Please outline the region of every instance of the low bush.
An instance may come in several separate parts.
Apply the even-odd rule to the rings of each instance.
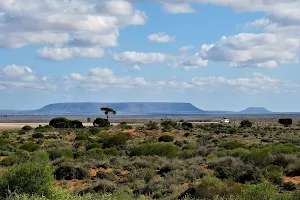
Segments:
[[[99,171],[98,173],[97,171],[96,177],[100,179],[103,179],[113,181],[115,180],[115,174],[111,172]]]
[[[73,153],[71,149],[52,149],[48,151],[50,160],[54,160],[62,157],[71,158],[73,158]]]
[[[282,179],[283,174],[280,167],[278,166],[270,165],[272,166],[268,166],[266,170],[266,176],[268,180],[274,184],[279,185],[281,185],[283,182],[283,177]]]
[[[245,145],[237,141],[226,141],[224,142],[223,142],[218,146],[225,149],[231,150],[239,148],[245,148]]]
[[[130,125],[129,126],[126,122],[122,122],[117,126],[122,130],[129,130],[134,128]]]
[[[150,121],[146,124],[145,125],[148,131],[149,130],[158,130],[159,128],[158,123],[151,121]]]
[[[94,127],[97,127],[106,128],[110,127],[110,122],[106,119],[100,118],[96,118],[93,123]]]
[[[241,127],[245,128],[249,127],[248,128],[252,127],[252,125],[253,125],[251,121],[247,120],[244,120],[240,123]]]
[[[54,118],[49,122],[49,126],[56,128],[83,128],[83,125],[81,121],[77,120],[70,120],[64,117],[56,117],[58,118]]]
[[[36,151],[40,148],[40,145],[37,144],[32,142],[27,142],[29,143],[25,143],[18,148],[31,152]]]
[[[171,136],[169,135],[162,135],[164,136],[160,136],[158,139],[159,142],[171,142],[175,139]]]
[[[36,132],[38,133],[34,133],[32,136],[32,138],[44,138],[44,134],[40,132]]]
[[[113,156],[118,156],[120,154],[118,150],[115,148],[105,148],[107,149],[103,149],[103,153],[106,155]]]
[[[135,147],[131,148],[130,152],[131,156],[139,156],[143,155],[148,156],[159,155],[157,156],[171,157],[169,158],[176,157],[178,154],[178,150],[176,146],[174,144],[170,143],[143,143],[145,144],[136,145]]]
[[[34,129],[30,126],[26,125],[27,126],[22,127],[22,130],[27,131],[33,130]]]
[[[103,144],[103,148],[115,148],[119,149],[123,148],[126,144],[128,139],[128,136],[124,133],[120,132],[112,135],[106,135],[99,140],[99,142]]]
[[[213,199],[218,196],[220,197],[224,197],[239,196],[242,194],[242,185],[236,183],[232,181],[222,181],[214,177],[210,177],[212,178],[206,178],[198,185],[196,187],[192,186],[184,193],[187,195],[189,195],[194,198],[201,199]]]
[[[90,175],[88,171],[84,169],[79,167],[75,167],[71,165],[66,165],[66,164],[57,168],[54,173],[56,181],[57,180],[70,180],[75,179],[82,180],[89,177]]]
[[[189,130],[193,128],[193,124],[188,122],[182,122],[182,124],[181,125],[184,130]]]
[[[87,145],[86,148],[87,151],[91,149],[98,148],[100,148],[101,150],[102,146],[102,145],[98,143],[91,143]]]
[[[208,164],[209,168],[213,169],[217,178],[224,179],[230,179],[237,182],[242,183],[257,183],[262,182],[263,178],[263,174],[262,171],[255,167],[250,165],[245,165],[241,160],[230,157],[226,157],[211,161]]]
[[[89,136],[87,134],[81,133],[77,135],[76,135],[75,139],[76,141],[87,140],[89,139]]]
[[[100,128],[96,127],[92,127],[89,129],[89,133],[93,135],[97,135],[101,130]]]
[[[54,181],[52,173],[53,172],[50,167],[50,163],[44,162],[30,162],[22,164],[10,168],[8,172],[4,175],[4,179],[2,183],[2,187],[6,189],[6,191],[22,193],[25,193],[30,195],[35,194],[42,196],[43,195],[49,195],[53,187]]]

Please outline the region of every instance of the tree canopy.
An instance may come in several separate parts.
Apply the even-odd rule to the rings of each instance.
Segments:
[[[107,117],[107,120],[109,118],[109,114],[113,114],[114,116],[116,113],[117,112],[113,109],[108,107],[103,107],[99,109],[104,112],[104,113]]]

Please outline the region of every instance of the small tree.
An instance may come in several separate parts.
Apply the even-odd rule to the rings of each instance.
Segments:
[[[250,127],[248,128],[252,127],[253,123],[251,121],[247,120],[244,120],[240,123],[241,127],[247,128],[245,127]]]
[[[278,123],[279,123],[285,126],[286,127],[291,126],[293,122],[293,120],[289,118],[284,118],[286,119],[279,119]]]
[[[107,117],[107,121],[109,117],[109,114],[111,114],[115,115],[116,113],[116,111],[114,109],[106,107],[99,108],[101,109],[101,112],[102,110]]]

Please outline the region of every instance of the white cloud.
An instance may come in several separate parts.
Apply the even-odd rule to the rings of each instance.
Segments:
[[[118,41],[119,33],[117,32],[112,32],[114,33],[104,34],[96,34],[84,33],[80,33],[74,36],[68,41],[67,45],[71,46],[80,47],[90,47],[94,46],[107,47],[114,47],[118,46]]]
[[[133,67],[125,69],[124,72],[131,72],[136,71],[140,71],[141,69],[138,65],[134,65]]]
[[[135,9],[130,1],[122,0],[99,1],[85,0],[68,1],[56,0],[47,1],[33,0],[22,1],[18,0],[11,0],[7,1],[0,1],[0,47],[13,48],[20,48],[29,45],[54,45],[43,49],[44,53],[52,54],[59,49],[53,48],[59,46],[61,51],[65,52],[66,56],[45,56],[59,60],[73,57],[66,54],[76,54],[77,57],[100,57],[101,51],[99,47],[114,47],[118,46],[119,30],[125,27],[133,25],[145,25],[147,17],[145,13],[139,10]],[[75,53],[76,49],[70,49],[69,46],[80,48],[85,47],[90,47],[94,49],[92,52],[91,49],[81,49],[85,53]],[[98,51],[95,56],[95,48],[98,47]]]
[[[128,89],[132,88],[151,87],[155,87],[159,85],[159,83],[157,82],[152,82],[148,80],[144,77],[120,77],[115,75],[113,71],[107,68],[92,68],[88,73],[83,75],[75,73],[73,73],[69,76],[67,78],[65,85],[70,86],[78,85],[77,87],[82,89],[94,91],[108,89]]]
[[[181,68],[187,71],[198,69],[200,68],[208,65],[208,60],[205,60],[201,58],[199,53],[195,53],[194,55],[189,55],[185,52],[191,47],[183,47],[178,50],[179,54],[177,55],[175,55],[169,56],[170,63],[168,65],[169,67],[174,68]]]
[[[224,37],[218,42],[214,44],[207,45],[203,45],[200,51],[201,57],[204,59],[215,61],[225,61],[230,63],[230,66],[239,67],[257,67],[272,68],[276,67],[278,63],[289,62],[294,62],[297,57],[297,52],[299,48],[299,40],[291,38],[285,38],[278,36],[274,34],[263,33],[261,34],[241,34],[233,36],[228,37]]]
[[[177,2],[173,3],[166,3],[162,4],[164,5],[164,10],[169,13],[174,14],[179,14],[190,13],[194,13],[195,11],[191,6],[190,4],[183,2]]]
[[[54,90],[56,89],[56,85],[54,84],[46,78],[37,76],[30,67],[27,66],[9,65],[0,68],[0,89],[13,89],[20,88],[24,89],[43,90]]]
[[[126,51],[128,52],[118,53],[112,53],[112,56],[114,60],[122,62],[136,63],[147,64],[158,62],[163,62],[166,60],[167,56],[166,54],[155,52],[149,53],[130,51]]]
[[[156,33],[148,35],[148,39],[151,41],[161,43],[166,43],[175,42],[175,38],[168,35],[169,34],[163,33]]]
[[[100,58],[104,56],[104,52],[103,49],[99,48],[79,48],[75,47],[69,48],[51,48],[45,47],[45,48],[37,50],[37,55],[38,53],[39,58],[53,60],[57,61],[62,60],[76,58]]]

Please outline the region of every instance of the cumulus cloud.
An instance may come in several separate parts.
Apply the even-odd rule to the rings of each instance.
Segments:
[[[31,68],[27,66],[9,65],[8,66],[0,67],[0,89],[13,89],[20,88],[24,89],[43,90],[55,90],[56,88],[55,84],[54,84],[45,77],[40,77],[35,74]]]
[[[167,55],[162,53],[155,52],[149,53],[140,52],[130,51],[126,51],[128,52],[118,53],[112,53],[112,58],[117,61],[124,62],[135,63],[148,64],[158,62],[163,62],[167,59]]]
[[[133,67],[125,69],[124,72],[131,72],[136,71],[140,71],[141,69],[138,65],[134,65]]]
[[[67,79],[65,83],[67,85],[78,85],[77,87],[82,89],[95,91],[99,90],[110,89],[127,89],[134,88],[149,87],[153,87],[158,86],[158,82],[156,82],[148,80],[144,77],[129,77],[125,76],[125,77],[116,76],[113,71],[107,68],[92,68],[88,73],[84,74],[73,73],[67,77]]]
[[[76,47],[68,48],[51,48],[45,47],[45,48],[37,50],[38,57],[44,59],[54,60],[56,61],[68,59],[77,58],[100,58],[104,56],[104,52],[103,49],[99,48],[80,48]]]
[[[278,36],[274,34],[263,33],[261,34],[240,34],[228,37],[224,37],[217,43],[208,45],[204,44],[200,50],[200,56],[204,59],[215,61],[226,61],[230,63],[230,66],[239,67],[257,67],[272,68],[276,67],[279,63],[294,62],[297,58],[297,52],[299,48],[299,40],[291,38],[285,38]]]
[[[119,29],[133,25],[145,25],[147,17],[145,13],[134,8],[131,2],[124,0],[98,1],[87,1],[83,0],[71,1],[66,1],[56,0],[50,1],[28,0],[26,1],[12,0],[0,2],[0,47],[13,48],[20,48],[29,45],[48,45],[60,46],[65,51],[77,51],[64,48],[71,46],[79,48],[86,47],[113,47],[118,46]],[[89,49],[82,49],[86,52],[80,55],[86,57],[95,57],[95,51],[89,51]],[[98,49],[98,57],[100,52]]]
[[[173,3],[169,2],[171,3],[165,3],[163,4],[164,8],[165,11],[172,14],[179,14],[190,13],[194,13],[195,11],[191,6],[190,4],[183,2],[177,2]]]
[[[163,33],[156,33],[148,35],[148,39],[151,41],[161,43],[166,43],[175,42],[175,38],[168,35],[169,34]]]

